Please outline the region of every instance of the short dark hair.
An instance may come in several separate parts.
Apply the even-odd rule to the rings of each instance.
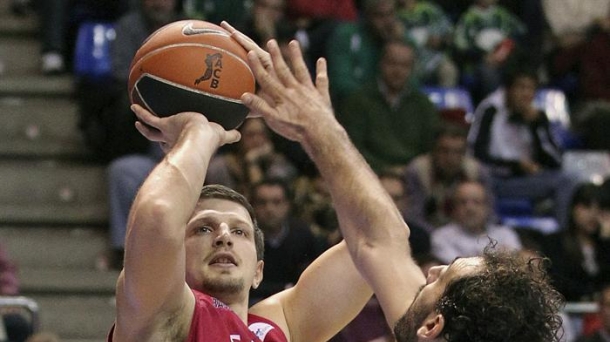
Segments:
[[[517,79],[525,77],[534,81],[538,85],[540,81],[536,70],[528,67],[515,67],[506,72],[504,76],[504,85],[507,89],[513,86]]]
[[[287,182],[284,179],[276,177],[268,177],[261,180],[253,184],[250,188],[249,195],[250,193],[250,201],[254,203],[257,199],[256,193],[258,189],[263,186],[277,186],[283,189],[285,199],[291,203],[293,195],[291,189]]]
[[[600,200],[601,190],[600,186],[590,182],[585,182],[578,184],[572,195],[569,210],[567,214],[568,216],[568,230],[572,232],[576,231],[576,224],[574,216],[573,210],[576,205],[590,206],[596,204],[600,205]]]
[[[467,139],[468,133],[468,129],[462,125],[460,125],[453,123],[444,122],[439,125],[435,131],[435,141],[438,142],[441,138],[446,137]]]
[[[210,184],[203,187],[200,194],[199,200],[208,199],[221,199],[231,201],[241,205],[247,210],[252,221],[253,222],[255,246],[257,254],[257,260],[264,260],[264,235],[262,231],[258,226],[253,207],[251,205],[245,197],[236,191],[223,185],[215,184]]]
[[[545,268],[547,261],[542,258],[525,259],[515,251],[497,250],[489,245],[485,250],[483,256],[485,268],[481,271],[461,277],[449,283],[436,305],[436,310],[445,318],[445,325],[442,333],[445,340],[452,342],[484,342],[507,341],[549,342],[558,342],[562,336],[560,310],[564,302],[563,296],[551,286]]]

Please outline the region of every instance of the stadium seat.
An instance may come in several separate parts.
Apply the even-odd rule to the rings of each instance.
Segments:
[[[572,149],[581,147],[582,143],[577,136],[577,135],[572,132],[570,119],[569,106],[565,93],[561,89],[547,88],[542,88],[537,91],[534,103],[535,106],[545,111],[550,122],[552,131],[554,134],[557,141],[563,149]]]
[[[37,333],[40,329],[39,307],[36,301],[28,297],[22,296],[0,296],[0,315],[6,319],[6,316],[18,317],[20,327],[23,323],[31,333]],[[0,334],[6,334],[6,331],[0,330]],[[4,325],[2,324],[0,329],[4,329]]]
[[[74,74],[76,78],[80,79],[84,78],[89,80],[98,81],[103,81],[110,78],[112,69],[110,49],[111,42],[115,39],[114,23],[110,22],[85,22],[80,25],[78,31],[75,45],[74,60]]]
[[[470,93],[465,88],[457,87],[423,87],[422,91],[427,94],[432,103],[439,109],[441,116],[445,119],[451,121],[457,121],[460,123],[466,124],[470,123],[474,110],[472,99]]]

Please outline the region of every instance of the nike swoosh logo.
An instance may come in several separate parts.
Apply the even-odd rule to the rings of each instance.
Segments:
[[[215,29],[205,28],[194,28],[192,22],[189,23],[183,27],[182,32],[185,35],[189,36],[193,35],[206,34],[214,34],[226,36],[230,36],[226,33]]]

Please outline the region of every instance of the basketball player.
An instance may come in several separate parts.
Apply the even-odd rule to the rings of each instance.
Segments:
[[[297,42],[290,42],[290,52],[293,74],[284,61],[276,42],[270,41],[268,47],[272,60],[246,37],[224,25],[243,46],[250,50],[249,60],[261,89],[261,96],[246,93],[241,99],[253,112],[263,116],[271,128],[285,137],[300,142],[317,166],[329,187],[339,219],[342,232],[355,264],[372,287],[399,342],[412,341],[518,341],[543,342],[559,340],[561,322],[558,313],[563,301],[561,295],[550,286],[539,261],[523,259],[517,255],[501,253],[488,247],[483,257],[458,258],[449,265],[433,267],[429,270],[425,283],[421,273],[412,260],[407,240],[409,230],[389,196],[383,189],[378,179],[351,143],[344,129],[335,119],[329,99],[325,60],[321,59],[317,64],[316,82],[312,84]]]
[[[157,117],[139,106],[133,106],[134,111],[139,121],[135,127],[149,140],[160,143],[166,155],[144,182],[135,199],[129,216],[125,247],[125,263],[117,281],[116,296],[116,320],[107,340],[118,342],[174,341],[247,342],[302,342],[327,341],[356,316],[372,295],[372,291],[353,264],[344,242],[326,251],[305,270],[295,286],[258,303],[249,309],[249,290],[258,286],[263,279],[263,238],[254,218],[252,209],[243,196],[225,187],[213,185],[202,188],[210,159],[220,146],[238,141],[241,137],[236,130],[226,131],[218,124],[209,122],[202,114],[189,112],[163,118]],[[424,282],[420,274],[416,283]]]

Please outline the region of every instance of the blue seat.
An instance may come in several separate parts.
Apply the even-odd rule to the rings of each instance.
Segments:
[[[534,101],[535,106],[545,111],[550,122],[552,132],[562,148],[567,149],[572,149],[581,147],[582,143],[576,134],[571,130],[571,126],[569,110],[569,104],[566,95],[562,90],[553,88],[542,88],[537,91]]]
[[[451,117],[446,117],[444,118],[453,120],[458,119],[464,121],[465,124],[470,122],[474,111],[474,107],[470,93],[465,88],[457,87],[422,87],[422,91],[427,95],[431,101],[441,113],[441,115],[445,114]],[[461,112],[462,118],[455,118],[455,112],[456,110]]]
[[[111,78],[112,65],[110,47],[115,38],[114,22],[85,22],[79,26],[75,45],[74,60],[74,75],[78,78],[84,78],[95,81],[103,81]]]
[[[508,216],[501,219],[501,223],[504,225],[521,229],[531,229],[537,231],[546,235],[552,233],[557,232],[560,228],[558,222],[554,218],[550,217],[522,216]]]

